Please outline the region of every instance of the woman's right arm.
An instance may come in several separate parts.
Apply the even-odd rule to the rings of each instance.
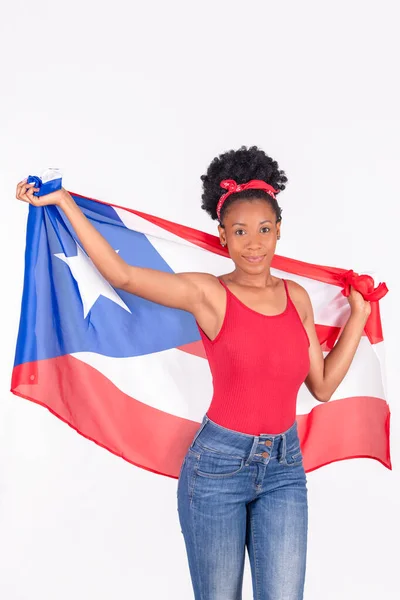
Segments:
[[[205,273],[182,273],[174,274],[148,268],[132,266],[125,262],[89,221],[67,191],[63,189],[41,197],[37,197],[32,194],[38,189],[24,181],[18,184],[16,198],[37,206],[41,206],[55,204],[61,208],[70,222],[83,247],[95,266],[103,276],[112,286],[166,306],[177,308],[193,312],[204,300],[204,287],[213,276]]]

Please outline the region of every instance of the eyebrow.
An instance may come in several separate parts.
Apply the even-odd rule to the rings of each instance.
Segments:
[[[238,225],[245,226],[246,224],[247,223],[243,223],[237,222],[233,224],[232,227],[236,225]],[[272,221],[268,220],[263,220],[265,221],[262,221],[258,224],[271,223],[272,225]]]

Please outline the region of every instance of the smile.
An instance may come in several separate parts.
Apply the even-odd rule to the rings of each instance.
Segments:
[[[263,256],[243,256],[243,258],[249,262],[254,263],[258,263],[262,261],[265,257],[265,255],[261,255]]]

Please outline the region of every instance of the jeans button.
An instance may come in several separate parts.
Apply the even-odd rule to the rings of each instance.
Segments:
[[[264,452],[260,455],[264,458],[267,458],[269,456],[268,452]]]
[[[272,441],[270,440],[266,440],[265,443],[266,446],[270,447],[272,445]]]

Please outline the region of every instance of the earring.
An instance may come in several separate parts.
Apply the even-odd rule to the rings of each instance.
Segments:
[[[220,243],[223,248],[225,245],[225,243],[221,242]]]
[[[277,239],[280,240],[280,235],[279,236],[278,234]]]

